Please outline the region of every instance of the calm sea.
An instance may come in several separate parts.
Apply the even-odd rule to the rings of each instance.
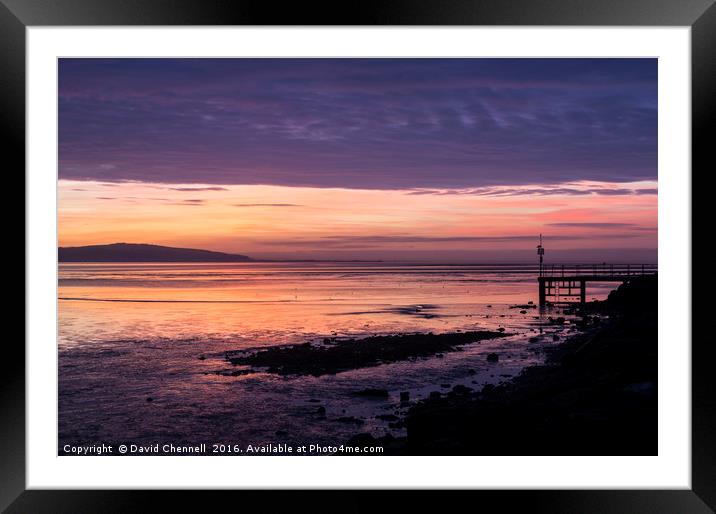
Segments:
[[[129,443],[226,444],[339,444],[359,432],[403,434],[376,415],[402,413],[398,398],[400,391],[409,391],[412,401],[460,383],[476,389],[511,378],[527,365],[541,361],[545,346],[558,344],[573,328],[548,326],[544,321],[556,311],[526,310],[509,307],[537,300],[536,266],[529,265],[424,265],[404,263],[84,264],[59,265],[59,444]],[[326,337],[353,337],[386,333],[497,329],[503,327],[515,336],[475,344],[440,357],[384,365],[320,377],[280,377],[264,373],[231,377],[232,366],[224,358],[225,351],[322,340]],[[390,400],[358,399],[351,393],[368,387],[389,389]],[[588,291],[588,298],[602,299],[614,285],[604,284]],[[484,356],[493,351],[500,353],[500,363],[487,363]],[[363,424],[336,421],[348,417],[358,418]],[[319,405],[326,407],[325,417],[315,414]]]

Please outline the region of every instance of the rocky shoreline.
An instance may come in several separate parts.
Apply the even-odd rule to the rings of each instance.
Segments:
[[[657,404],[657,276],[634,278],[613,291],[605,301],[587,304],[576,312],[583,320],[584,331],[551,349],[544,364],[527,368],[517,377],[501,385],[484,387],[480,392],[458,387],[446,395],[434,395],[413,405],[399,423],[407,429],[406,437],[356,435],[347,444],[384,446],[386,454],[401,455],[656,455],[658,439]]]
[[[270,348],[264,350],[235,352],[226,354],[226,359],[233,364],[251,366],[249,370],[239,370],[238,373],[260,370],[281,375],[309,375],[318,376],[405,360],[432,356],[447,352],[457,351],[464,346],[485,340],[509,336],[503,329],[499,331],[480,331],[458,332],[441,334],[425,333],[375,336],[358,339],[345,339],[329,338],[321,344],[308,343]]]

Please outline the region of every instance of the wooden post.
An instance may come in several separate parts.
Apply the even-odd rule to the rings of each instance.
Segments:
[[[546,293],[545,289],[546,279],[545,277],[539,277],[538,282],[539,280],[539,303],[540,307],[543,307],[546,303]]]
[[[583,304],[586,302],[586,280],[580,280],[580,303]]]

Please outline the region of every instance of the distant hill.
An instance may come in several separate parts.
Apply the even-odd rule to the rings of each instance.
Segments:
[[[58,262],[242,262],[253,261],[249,256],[224,253],[198,249],[178,248],[147,244],[114,243],[114,244],[73,247],[59,247],[58,252]]]

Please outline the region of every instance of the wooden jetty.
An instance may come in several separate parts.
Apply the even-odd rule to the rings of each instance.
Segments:
[[[540,273],[538,278],[539,286],[539,303],[541,307],[549,303],[573,303],[577,301],[581,303],[586,303],[586,288],[588,282],[623,282],[638,276],[657,274],[657,266],[653,264],[625,264],[621,265],[609,264],[558,265],[544,266],[540,262]]]

